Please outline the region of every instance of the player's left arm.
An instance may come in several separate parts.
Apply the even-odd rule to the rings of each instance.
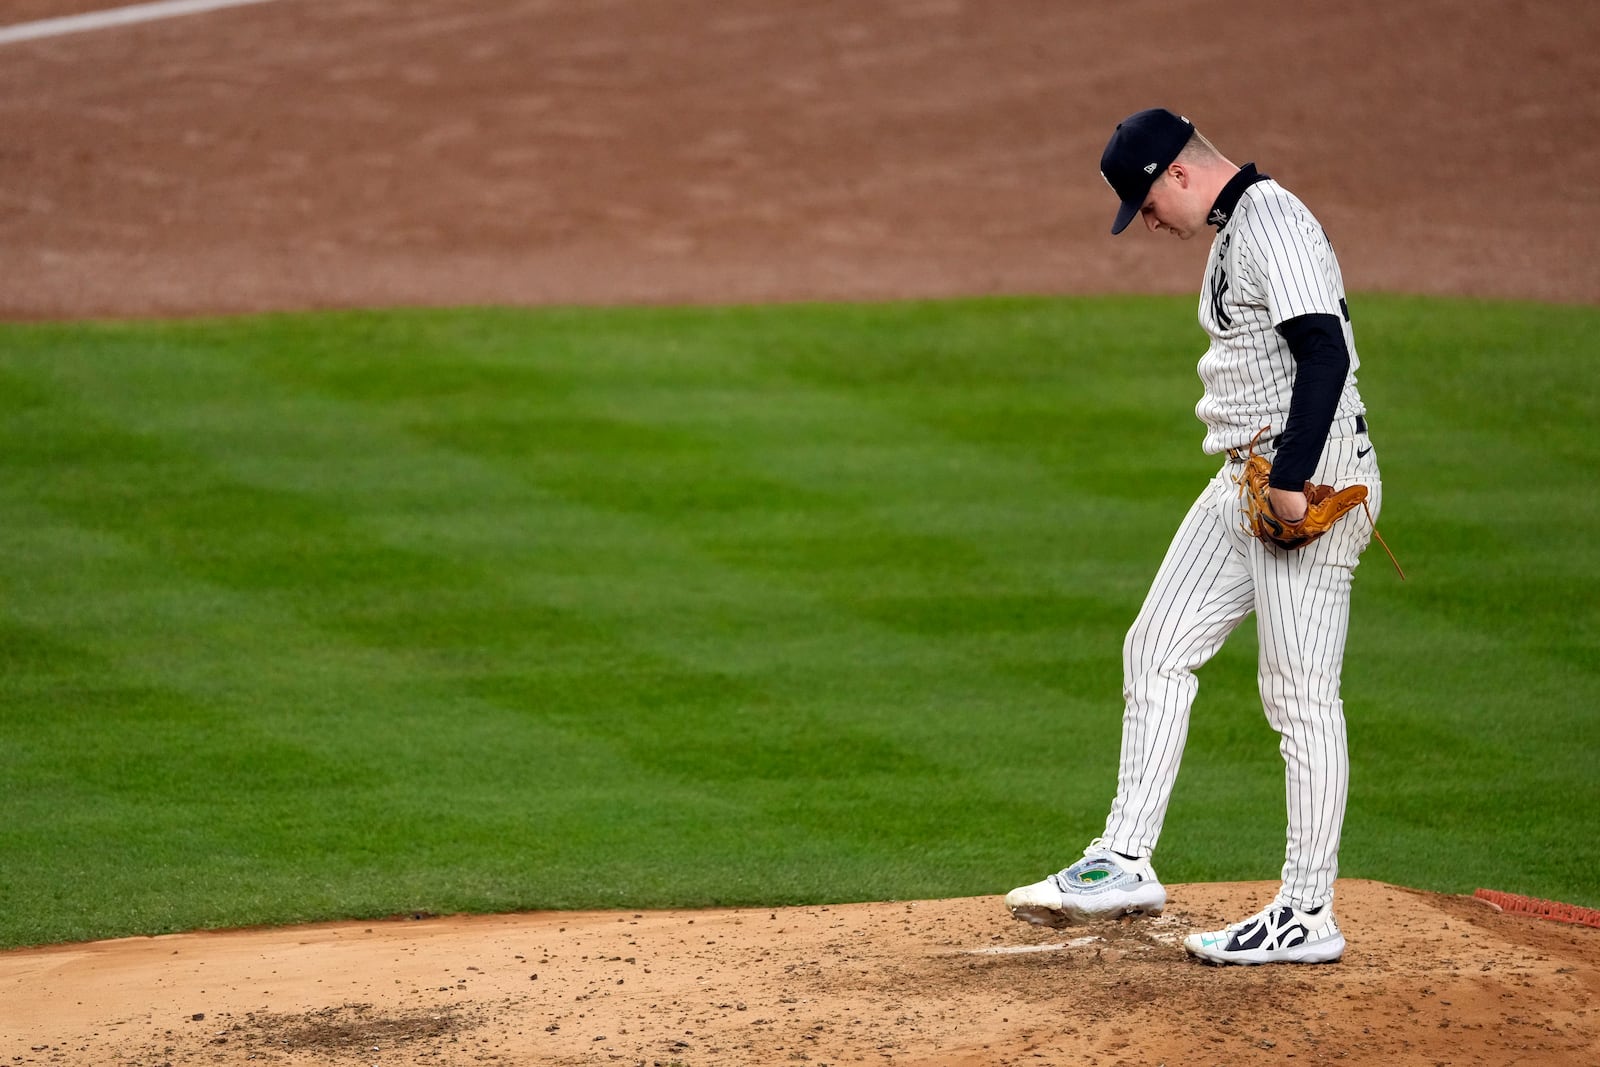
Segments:
[[[1305,515],[1306,505],[1303,488],[1313,474],[1327,440],[1350,367],[1350,358],[1339,316],[1318,313],[1298,316],[1277,325],[1277,331],[1285,338],[1296,365],[1288,415],[1272,465],[1268,491],[1276,514],[1291,521]]]
[[[1321,458],[1352,362],[1343,327],[1348,308],[1337,283],[1333,251],[1321,224],[1293,197],[1268,197],[1247,219],[1248,243],[1255,255],[1272,320],[1296,363],[1289,408],[1273,460],[1268,492],[1277,514],[1291,521],[1305,514],[1306,506],[1303,489]]]

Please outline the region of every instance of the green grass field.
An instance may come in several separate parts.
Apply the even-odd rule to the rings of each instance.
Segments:
[[[1068,862],[1101,827],[1114,785],[1120,716],[1120,642],[1181,513],[1214,469],[1192,414],[1202,339],[1189,299],[1034,300],[736,309],[350,313],[193,322],[0,326],[0,945],[416,911],[770,904],[1000,893]],[[1354,301],[1364,389],[1387,484],[1381,527],[1411,577],[1401,584],[1376,546],[1360,570],[1344,687],[1355,765],[1343,874],[1456,893],[1484,886],[1600,906],[1600,529],[1596,309],[1366,297]],[[1248,625],[1203,673],[1194,729],[1157,864],[1166,882],[1276,878],[1283,848],[1282,764],[1255,695],[1253,631]]]

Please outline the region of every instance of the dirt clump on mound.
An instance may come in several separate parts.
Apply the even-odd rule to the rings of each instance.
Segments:
[[[1480,902],[1345,880],[1336,905],[1351,945],[1338,965],[1218,968],[1187,959],[1181,935],[1241,917],[1271,898],[1274,885],[1175,885],[1166,915],[1056,931],[1011,921],[997,898],[709,911],[554,913],[393,921],[118,940],[0,954],[0,985],[8,1011],[0,1025],[0,1063],[33,1065],[368,1064],[642,1064],[649,1065],[917,1063],[950,1067],[1044,1063],[1100,1064],[1383,1063],[1397,1067],[1484,1063],[1593,1066],[1600,1049],[1600,930],[1493,912]]]
[[[457,1005],[444,1005],[417,1010],[379,1012],[370,1004],[347,1003],[300,1014],[250,1013],[219,1034],[215,1043],[238,1042],[257,1054],[271,1051],[319,1053],[332,1056],[347,1055],[358,1059],[373,1049],[412,1047],[445,1038],[455,1041],[458,1035],[479,1025],[482,1020],[465,1012]]]

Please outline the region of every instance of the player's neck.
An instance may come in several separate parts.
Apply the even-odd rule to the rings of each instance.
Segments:
[[[1197,174],[1197,191],[1207,205],[1214,203],[1227,185],[1239,172],[1241,167],[1230,160],[1219,156],[1216,162],[1208,165]]]

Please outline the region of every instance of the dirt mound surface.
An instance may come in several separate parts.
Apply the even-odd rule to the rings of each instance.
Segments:
[[[1190,961],[1180,947],[1182,933],[1239,918],[1271,898],[1275,885],[1177,885],[1167,915],[1056,931],[1013,922],[997,898],[660,913],[559,913],[392,921],[120,940],[0,954],[0,1063],[41,1065],[356,1064],[641,1064],[911,1063],[932,1065],[1230,1063],[1536,1064],[1593,1067],[1600,1050],[1600,930],[1496,913],[1477,901],[1345,880],[1336,905],[1351,946],[1339,965],[1218,968]]]

